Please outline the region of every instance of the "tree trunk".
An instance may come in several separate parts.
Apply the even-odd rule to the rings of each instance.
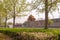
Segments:
[[[48,29],[48,0],[45,0],[45,29]]]
[[[1,25],[1,14],[0,16],[0,27]]]
[[[5,23],[5,27],[7,27],[7,14],[6,16]]]
[[[14,8],[13,6],[14,10],[13,19],[13,29],[15,26],[15,2],[14,4]]]

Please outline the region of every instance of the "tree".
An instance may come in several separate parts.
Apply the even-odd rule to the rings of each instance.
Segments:
[[[52,0],[47,0],[48,3],[45,3],[46,0],[32,0],[32,2],[31,3],[26,3],[26,0],[3,0],[3,4],[5,5],[3,6],[4,10],[6,10],[4,13],[5,14],[5,18],[6,20],[5,20],[5,25],[8,18],[6,17],[11,14],[11,17],[13,17],[13,28],[15,24],[15,18],[17,13],[17,14],[24,11],[31,11],[36,9],[38,12],[45,12],[46,14],[45,15],[47,14],[47,16],[45,16],[46,19],[45,21],[46,21],[46,23],[48,23],[47,21],[48,21],[48,14],[49,12],[56,10],[57,7],[57,3],[60,2],[60,0],[54,0],[53,2]],[[40,5],[40,3],[41,5],[46,5],[42,7],[42,9],[39,8]],[[30,7],[30,9],[28,7]],[[8,12],[5,12],[8,11]],[[47,27],[47,26],[44,26]],[[0,6],[2,8],[1,6]],[[49,7],[47,8],[47,7]],[[6,14],[7,13],[7,15]],[[46,24],[46,25],[48,25]],[[2,11],[2,10],[1,10]]]
[[[35,19],[33,15],[30,15],[28,19],[28,21],[35,21]]]
[[[13,11],[13,28],[15,25],[15,18],[16,16],[15,17],[16,14],[21,12],[26,10],[27,5],[26,2],[25,4],[26,0],[18,0],[19,1],[15,0],[13,2],[12,0],[13,9],[14,13]],[[20,3],[18,2],[20,1]],[[18,13],[16,13],[16,12],[17,12]]]
[[[60,3],[60,0],[37,0],[35,1],[34,1],[30,4],[32,4],[32,10],[37,9],[38,12],[45,12],[45,29],[49,28],[48,27],[48,13],[51,12],[55,11],[57,8],[57,3]],[[41,8],[39,8],[40,4],[44,6]]]
[[[48,0],[45,0],[45,29],[49,28],[48,27]]]
[[[7,16],[10,11],[11,7],[10,9],[10,5],[8,5],[8,1],[7,0],[3,0],[2,3],[3,7],[2,5],[2,11],[3,15],[2,15],[4,19],[5,23],[5,27],[7,27],[7,18],[8,20]],[[4,17],[4,15],[5,15],[5,16]]]
[[[5,8],[10,12],[7,13],[11,12],[13,14],[11,15],[13,18],[13,28],[15,24],[15,20],[16,14],[17,14],[21,12],[28,11],[30,9],[27,8],[28,4],[24,3],[27,1],[25,0],[4,0],[5,6]],[[6,7],[7,7],[8,8],[6,8]],[[25,15],[24,14],[24,16],[25,16]],[[7,20],[7,17],[6,18]]]
[[[1,21],[3,21],[5,20],[3,20],[6,15],[6,11],[7,12],[5,8],[4,7],[3,2],[0,2],[0,24],[1,26]],[[2,23],[3,23],[4,22],[2,22]]]

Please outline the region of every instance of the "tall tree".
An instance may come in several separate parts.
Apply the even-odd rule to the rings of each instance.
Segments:
[[[2,19],[3,21],[5,20],[3,20],[6,15],[6,9],[4,7],[3,3],[0,2],[0,26],[1,24]],[[3,22],[2,21],[2,23],[3,23]]]
[[[11,7],[9,3],[8,2],[10,1],[4,0],[3,1],[3,3],[2,1],[4,9],[2,9],[6,11],[3,11],[5,15],[4,19],[5,21],[5,27],[7,27],[7,21],[8,17],[7,17],[9,12],[11,12],[10,9],[11,11]]]
[[[37,9],[38,12],[45,12],[45,29],[47,29],[48,28],[48,13],[51,12],[55,11],[57,9],[57,3],[59,3],[60,2],[60,0],[35,0],[35,1],[33,1],[31,4],[34,4],[32,6],[33,11],[34,9]],[[40,5],[43,5],[42,7]],[[40,6],[40,7],[39,6]],[[41,8],[40,8],[41,7]]]
[[[45,0],[45,29],[49,28],[48,27],[48,0]]]
[[[28,7],[27,9],[28,3],[27,5],[26,0],[4,0],[5,2],[5,8],[10,12],[13,14],[11,15],[13,18],[13,28],[15,24],[16,13],[17,14],[24,11],[28,11]],[[6,7],[7,7],[8,8],[6,8]],[[7,18],[6,17],[6,19],[7,19]]]

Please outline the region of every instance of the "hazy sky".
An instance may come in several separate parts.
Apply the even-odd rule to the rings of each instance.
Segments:
[[[39,16],[38,16],[36,11],[34,9],[33,11],[29,13],[27,12],[28,15],[24,17],[16,17],[16,23],[25,23],[23,22],[27,21],[29,15],[32,14],[36,19],[37,20],[45,19],[45,14],[44,13],[40,13]],[[53,18],[51,14],[49,14],[49,18],[51,19],[55,18],[59,18],[59,14],[57,10],[54,12],[53,13],[54,17]],[[8,22],[13,22],[13,18],[11,19],[9,19]]]

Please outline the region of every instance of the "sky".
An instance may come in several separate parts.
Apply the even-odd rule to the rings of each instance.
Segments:
[[[27,12],[25,13],[29,15],[22,17],[16,17],[16,21],[15,19],[16,23],[24,23],[26,20],[27,22],[28,16],[32,14],[36,19],[37,20],[41,20],[45,19],[45,13],[39,13],[35,11],[37,10],[33,10],[29,12]],[[60,13],[59,15],[60,10],[59,11],[58,13],[58,10],[55,10],[52,14],[54,15],[52,16],[50,12],[48,16],[50,18],[48,19],[59,18],[60,18]],[[12,19],[10,19],[6,22],[13,22],[13,17]],[[27,0],[27,2],[31,3],[32,0]],[[60,3],[59,5],[58,3],[58,8],[60,9]],[[39,15],[40,16],[37,15],[38,13]],[[54,17],[53,18],[53,16],[54,16]]]
[[[34,10],[30,12],[27,12],[28,15],[23,17],[16,17],[15,21],[17,22],[15,23],[24,23],[26,20],[27,22],[27,20],[30,14],[31,15],[32,14],[36,19],[37,20],[44,20],[45,18],[45,14],[44,13],[40,13],[39,16],[38,16],[36,11]],[[56,18],[60,18],[59,15],[58,11],[56,10],[57,11],[53,12],[54,17],[52,17],[52,16],[49,12],[49,18],[51,19]],[[10,19],[6,22],[13,22],[13,17],[12,19]]]

